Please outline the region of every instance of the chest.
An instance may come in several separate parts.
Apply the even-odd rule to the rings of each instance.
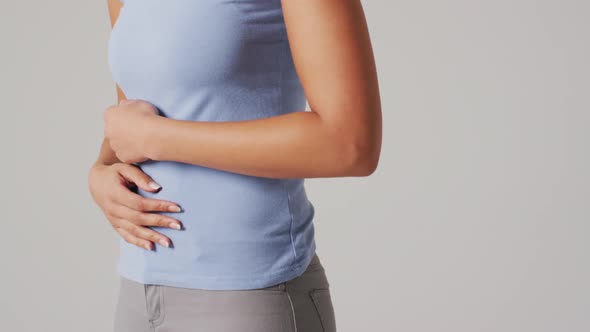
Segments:
[[[210,86],[227,83],[238,84],[254,77],[278,71],[280,66],[278,62],[284,49],[285,36],[280,2],[273,1],[227,0],[173,0],[169,1],[151,0],[127,0],[122,8],[108,40],[108,61],[113,78],[123,90],[148,95],[172,89],[182,88],[194,91],[202,86]]]

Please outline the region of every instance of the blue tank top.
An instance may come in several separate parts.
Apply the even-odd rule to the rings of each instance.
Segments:
[[[145,100],[157,107],[162,116],[181,120],[200,121],[237,121],[269,117],[305,109],[306,99],[291,56],[280,0],[126,0],[113,27],[108,43],[108,63],[113,78],[128,98]],[[169,200],[177,203],[184,209],[181,213],[156,212],[176,218],[183,223],[183,231],[162,227],[151,227],[173,240],[170,249],[157,244],[152,252],[128,243],[121,238],[117,271],[122,276],[138,282],[199,289],[226,290],[262,288],[288,280],[303,273],[315,253],[314,228],[314,207],[307,198],[302,178],[269,178],[246,175],[178,162],[149,160],[138,165],[163,187],[157,194],[138,189],[141,196]]]

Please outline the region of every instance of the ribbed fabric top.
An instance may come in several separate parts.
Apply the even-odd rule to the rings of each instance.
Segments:
[[[126,0],[109,38],[108,61],[113,78],[129,99],[143,99],[157,107],[163,117],[195,121],[237,121],[267,117],[304,110],[306,100],[291,57],[280,0]],[[157,245],[154,251],[145,250],[120,239],[119,274],[139,282],[191,288],[229,290],[261,288],[291,279],[303,273],[315,253],[314,228],[314,207],[306,196],[303,178],[280,179],[251,176],[189,164],[169,161],[145,161],[139,166],[163,187],[157,194],[139,190],[139,195],[169,200],[177,203],[185,210],[180,213],[155,212],[172,216],[184,223],[183,231],[160,227],[151,227],[172,239],[173,247],[168,248]]]

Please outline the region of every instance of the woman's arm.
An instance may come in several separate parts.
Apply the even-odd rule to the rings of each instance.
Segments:
[[[97,159],[93,165],[110,165],[122,162],[121,159],[120,161],[111,147],[109,141],[109,139],[105,137],[102,142]],[[119,87],[117,85],[118,100],[126,99]]]
[[[368,30],[360,0],[283,0],[282,5],[294,62],[312,112],[301,111],[255,120],[227,122],[204,122],[186,121],[157,116],[143,116],[144,135],[134,142],[143,141],[142,148],[146,158],[154,160],[168,160],[188,163],[255,176],[285,178],[291,177],[302,178],[323,177],[368,176],[376,169],[381,149],[381,108],[376,69]],[[130,123],[133,119],[128,118],[119,123]],[[111,111],[111,115],[116,113],[123,114],[128,112]],[[110,115],[105,114],[107,125]]]
[[[98,157],[94,165],[111,165],[115,163],[122,162],[117,157],[115,153],[111,147],[109,143],[109,139],[105,137],[101,145]],[[111,27],[113,26],[118,18],[119,13],[122,3],[118,0],[107,0],[107,4],[108,8]],[[117,92],[117,97],[119,102],[126,98],[123,92],[117,84],[116,88]]]
[[[129,189],[132,184],[145,190],[154,192],[159,190],[159,186],[146,174],[141,171],[138,167],[121,162],[112,149],[109,141],[106,137],[102,143],[98,158],[88,171],[88,180],[89,190],[94,200],[110,223],[125,241],[149,250],[153,248],[154,242],[166,246],[170,246],[171,240],[162,234],[153,230],[147,226],[169,227],[175,229],[181,229],[181,223],[176,219],[168,216],[149,212],[157,211],[178,212],[182,209],[173,202],[142,197]],[[111,25],[115,23],[122,4],[117,0],[107,0]],[[122,100],[126,97],[117,85],[118,100]]]

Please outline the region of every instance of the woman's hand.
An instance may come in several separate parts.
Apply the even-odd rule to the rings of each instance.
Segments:
[[[116,163],[111,165],[96,164],[90,168],[88,176],[89,188],[94,200],[99,206],[113,227],[127,242],[144,248],[148,250],[152,250],[152,242],[156,242],[169,248],[171,242],[169,238],[145,226],[152,226],[169,227],[175,229],[181,229],[180,221],[165,215],[145,212],[154,211],[181,212],[180,206],[172,202],[148,198],[139,195],[130,190],[134,185],[146,191],[155,192],[161,188],[151,178],[136,166],[123,163]]]
[[[155,122],[160,116],[157,108],[147,101],[141,100],[122,100],[119,104],[108,107],[103,113],[104,125],[104,136],[109,139],[110,145],[119,160],[125,163],[132,163],[141,162],[149,159],[148,152],[149,148],[146,144],[148,136],[156,126]]]

